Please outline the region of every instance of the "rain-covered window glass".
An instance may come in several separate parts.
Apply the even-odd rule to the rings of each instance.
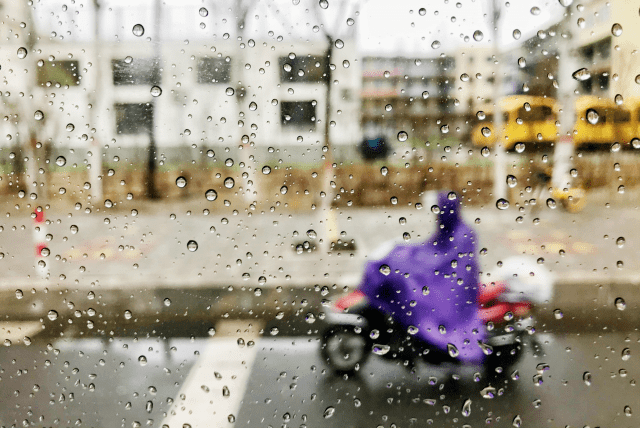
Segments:
[[[115,59],[111,61],[113,81],[113,84],[117,86],[124,85],[146,85],[154,83],[158,81],[160,77],[161,71],[157,61],[149,58],[137,58],[134,60],[131,56],[124,59]]]
[[[218,83],[228,83],[231,78],[231,61],[221,58],[201,58],[198,60],[197,73],[197,82],[201,84]]]
[[[116,129],[117,134],[137,134],[148,133],[151,128],[152,130],[153,123],[154,111],[153,104],[131,103],[129,104],[117,104],[113,107],[115,111]]]
[[[302,101],[290,102],[281,102],[281,122],[283,126],[287,127],[307,129],[315,128],[316,106],[315,102],[311,101]]]
[[[40,60],[36,69],[37,73],[37,83],[41,86],[53,87],[68,86],[76,86],[80,84],[81,77],[79,69],[79,62],[75,60],[56,61]]]
[[[313,83],[326,81],[327,77],[327,63],[326,59],[320,56],[308,55],[301,55],[291,54],[279,58],[280,74],[280,80],[283,82],[296,82]]]

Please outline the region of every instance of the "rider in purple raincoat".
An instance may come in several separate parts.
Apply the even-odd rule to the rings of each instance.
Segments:
[[[454,193],[447,194],[441,193],[438,199],[439,208],[437,229],[433,236],[420,244],[401,244],[396,246],[384,257],[367,263],[363,279],[359,288],[366,296],[370,304],[392,315],[407,331],[427,344],[454,357],[463,362],[480,363],[485,356],[477,342],[485,337],[484,327],[479,317],[476,299],[478,291],[478,266],[475,232],[460,218],[459,211],[460,202]]]

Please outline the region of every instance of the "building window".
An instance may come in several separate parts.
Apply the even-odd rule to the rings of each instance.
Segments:
[[[315,128],[316,107],[315,102],[307,101],[298,101],[294,102],[281,102],[281,122],[283,126],[300,128],[313,129]]]
[[[37,75],[38,85],[43,86],[59,85],[64,86],[78,86],[80,82],[79,68],[78,61],[74,60],[64,61],[49,61],[45,60],[42,66],[38,66],[37,71]]]
[[[327,80],[327,63],[326,59],[318,56],[302,56],[291,59],[290,57],[280,57],[279,60],[281,82],[322,82]]]
[[[148,133],[152,129],[153,123],[153,104],[147,103],[142,104],[115,104],[116,127],[116,131],[118,134],[129,135]]]
[[[126,85],[148,85],[160,83],[160,69],[158,63],[152,59],[135,59],[131,60],[112,60],[113,84],[117,86]]]
[[[230,81],[231,69],[231,62],[221,58],[200,58],[197,67],[197,81],[199,84],[222,83],[227,83]]]

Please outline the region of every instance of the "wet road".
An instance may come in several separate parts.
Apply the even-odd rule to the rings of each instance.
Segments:
[[[115,338],[111,340],[92,339],[35,338],[30,346],[18,345],[4,348],[0,360],[0,425],[8,426],[175,427],[233,426],[237,427],[326,426],[360,427],[455,426],[570,426],[636,426],[640,402],[635,379],[640,378],[640,333],[539,334],[544,350],[535,355],[531,349],[518,364],[502,377],[490,379],[485,373],[474,382],[475,367],[461,369],[420,365],[413,374],[400,365],[372,357],[356,377],[346,379],[333,375],[320,360],[317,339],[305,337],[258,337],[239,328],[226,334],[194,338]],[[483,398],[482,392],[489,386],[495,388],[494,398]],[[585,382],[585,372],[590,372],[590,382]],[[470,403],[465,413],[463,406],[468,399]]]

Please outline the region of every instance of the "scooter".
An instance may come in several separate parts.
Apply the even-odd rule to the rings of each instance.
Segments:
[[[483,285],[478,285],[479,279],[475,254],[475,234],[459,217],[456,197],[450,195],[440,196],[438,205],[431,210],[439,213],[437,230],[433,237],[421,244],[410,246],[401,244],[382,250],[385,255],[367,264],[362,282],[358,288],[335,302],[326,315],[328,326],[321,337],[321,356],[336,373],[356,373],[372,354],[381,358],[401,361],[406,368],[413,369],[419,359],[431,364],[483,364],[492,371],[503,372],[517,361],[527,343],[535,346],[533,304],[551,298],[551,278],[533,261],[521,257],[505,260],[500,268],[487,274]]]

